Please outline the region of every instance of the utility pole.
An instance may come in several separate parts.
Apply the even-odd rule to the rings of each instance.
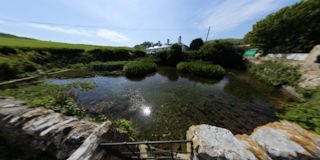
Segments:
[[[205,42],[209,41],[208,40],[209,34],[210,34],[211,26],[209,26],[206,38],[206,41]]]

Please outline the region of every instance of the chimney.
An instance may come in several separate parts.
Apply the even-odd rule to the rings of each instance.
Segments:
[[[171,44],[170,43],[170,39],[167,39],[167,45]]]
[[[179,44],[181,45],[182,43],[182,38],[183,37],[179,36],[178,43]]]

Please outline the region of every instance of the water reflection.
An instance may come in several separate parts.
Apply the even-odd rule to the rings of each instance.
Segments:
[[[146,105],[142,105],[141,107],[143,115],[148,117],[149,115],[150,117],[151,111],[151,107]]]
[[[46,82],[63,85],[77,81],[90,82],[94,82],[97,87],[90,91],[80,91],[76,94],[78,103],[86,108],[89,113],[98,114],[104,113],[108,118],[124,118],[132,120],[134,127],[137,128],[140,140],[146,140],[184,139],[185,132],[191,125],[202,124],[208,124],[228,128],[235,134],[249,132],[254,128],[259,125],[273,121],[278,118],[274,115],[273,106],[277,104],[271,99],[282,99],[285,97],[277,90],[271,89],[263,84],[255,83],[256,80],[247,75],[241,78],[242,73],[234,76],[229,75],[218,81],[179,73],[174,68],[166,67],[160,67],[157,72],[141,79],[130,80],[124,76],[115,77],[107,76],[94,76],[86,78],[76,78],[70,79],[70,77],[63,79],[50,79]]]

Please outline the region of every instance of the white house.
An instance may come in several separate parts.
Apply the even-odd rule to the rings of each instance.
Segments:
[[[170,44],[170,40],[168,39],[166,44],[161,44],[160,41],[156,44],[146,49],[146,53],[149,54],[154,54],[161,51],[168,50],[170,49],[173,44]],[[181,40],[182,39],[180,35],[179,37],[178,44],[180,44],[182,47],[182,51],[186,51],[188,48],[188,46],[182,43]]]

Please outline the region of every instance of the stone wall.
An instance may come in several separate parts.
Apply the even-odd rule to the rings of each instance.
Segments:
[[[65,116],[48,109],[42,107],[38,108],[27,108],[22,101],[18,101],[12,98],[4,97],[0,97],[0,138],[6,140],[8,144],[14,146],[23,152],[27,153],[23,159],[69,159],[67,160],[105,159],[118,158],[113,153],[109,153],[105,150],[99,148],[98,145],[101,141],[106,142],[117,141],[130,141],[131,139],[124,133],[114,127],[110,121],[105,122],[100,124],[81,120],[74,117]],[[44,154],[46,158],[39,156]]]
[[[190,127],[187,133],[187,138],[193,141],[194,160],[202,160],[221,159],[252,160],[260,159],[258,160],[284,159],[320,159],[320,136],[314,133],[307,131],[296,124],[285,121],[270,123],[255,129],[251,135],[233,135],[229,130],[222,128],[206,125],[198,125]]]

